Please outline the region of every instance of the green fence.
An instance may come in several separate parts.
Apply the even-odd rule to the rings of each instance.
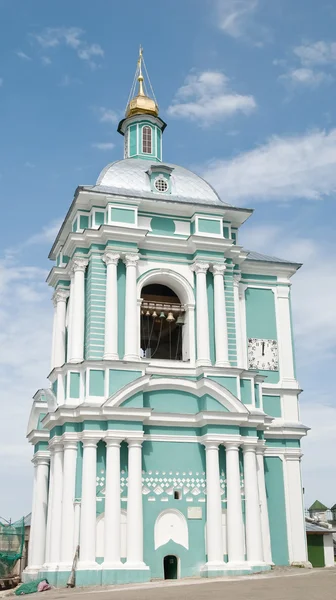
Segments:
[[[5,523],[0,520],[0,579],[8,577],[11,575],[16,563],[22,556],[24,544],[25,530],[24,520],[23,518],[13,523]]]

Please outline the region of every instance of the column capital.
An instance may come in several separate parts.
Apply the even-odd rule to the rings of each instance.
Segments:
[[[208,263],[201,261],[195,261],[190,267],[192,271],[196,272],[196,274],[206,274],[209,268],[209,263]]]
[[[74,258],[71,265],[71,271],[75,273],[78,272],[82,272],[84,273],[87,266],[89,262],[88,259],[80,258]]]
[[[259,455],[264,455],[266,448],[265,444],[263,441],[262,443],[259,441],[256,447],[256,454]]]
[[[34,466],[43,465],[49,466],[50,460],[50,456],[49,452],[46,452],[40,453],[40,450],[39,452],[35,453],[32,459],[32,464],[33,462]]]
[[[226,266],[225,264],[213,264],[211,268],[212,269],[210,269],[214,276],[218,276],[216,275],[223,277],[227,267]]]
[[[113,265],[117,265],[120,258],[120,254],[112,251],[110,250],[106,250],[103,255],[102,258],[103,261],[107,266],[111,264]]]
[[[276,288],[276,292],[277,298],[284,299],[288,299],[290,294],[290,286],[288,285],[282,285],[284,286],[279,286]]]
[[[98,443],[99,442],[101,438],[87,438],[85,437],[81,439],[81,440],[83,444],[83,448],[96,448]]]
[[[244,454],[249,452],[256,453],[257,445],[257,441],[253,442],[243,442],[242,447]]]
[[[124,438],[120,437],[109,437],[108,433],[107,435],[108,436],[104,438],[105,444],[106,442],[106,447],[119,447],[120,445],[124,440]]]
[[[63,442],[64,448],[64,450],[76,450],[77,452],[78,446],[78,442],[74,440],[69,440],[65,439]]]
[[[223,444],[225,446],[226,450],[239,451],[239,450],[241,443],[240,441],[224,441]]]
[[[56,438],[57,437],[53,438],[49,441],[49,445],[50,453],[53,454],[57,453],[58,452],[62,452],[63,450],[63,442],[58,437]]]
[[[143,439],[131,438],[127,438],[126,440],[128,444],[129,447],[142,447]]]
[[[52,297],[53,303],[55,307],[59,302],[66,302],[66,301],[68,298],[70,293],[69,290],[63,289],[56,289]]]
[[[238,286],[241,280],[241,274],[240,272],[238,273],[233,273],[233,284],[236,286]]]
[[[139,255],[135,253],[127,253],[129,254],[125,254],[123,261],[126,265],[126,267],[136,267],[139,260]]]
[[[206,449],[207,450],[219,450],[219,446],[221,442],[213,441],[208,441],[206,440],[202,442]]]

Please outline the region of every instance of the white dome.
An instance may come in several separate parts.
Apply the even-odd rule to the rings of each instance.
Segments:
[[[147,172],[151,165],[151,161],[135,158],[130,158],[111,163],[105,167],[99,176],[95,187],[99,190],[122,195],[170,201],[176,201],[199,204],[225,205],[210,184],[200,177],[191,171],[180,166],[166,163],[162,166],[167,166],[173,169],[171,175],[171,192],[170,194],[151,191],[150,179]],[[162,164],[154,162],[155,166]]]

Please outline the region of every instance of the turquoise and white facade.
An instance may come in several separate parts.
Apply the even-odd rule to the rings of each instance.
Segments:
[[[47,281],[53,289],[54,317],[50,389],[39,390],[34,397],[27,435],[34,448],[34,488],[29,563],[24,575],[26,579],[45,574],[51,583],[62,586],[67,581],[77,545],[81,546],[76,574],[77,585],[146,581],[152,578],[223,575],[266,570],[272,565],[306,564],[307,558],[300,462],[300,441],[308,430],[300,423],[298,405],[299,387],[296,381],[290,303],[290,280],[300,265],[245,250],[239,243],[240,228],[253,211],[228,205],[209,184],[186,168],[162,162],[162,134],[165,127],[154,101],[143,94],[140,71],[140,91],[129,106],[119,129],[125,140],[125,158],[105,166],[94,186],[79,186],[49,256],[54,263]]]

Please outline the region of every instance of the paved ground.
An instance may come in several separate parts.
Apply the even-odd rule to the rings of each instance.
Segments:
[[[187,600],[207,600],[210,596],[212,600],[274,600],[336,600],[336,568],[326,569],[301,570],[297,569],[274,572],[267,575],[258,575],[241,578],[224,578],[213,580],[196,579],[160,582],[103,588],[66,590],[54,590],[46,592],[43,596],[44,600],[119,600]],[[32,594],[29,598],[41,598],[41,594]]]

